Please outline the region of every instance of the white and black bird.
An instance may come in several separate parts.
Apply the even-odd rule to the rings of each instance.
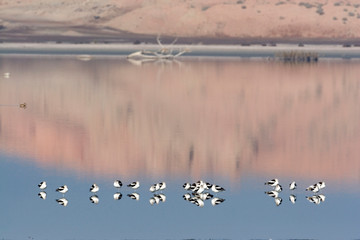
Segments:
[[[59,204],[66,207],[68,204],[68,200],[65,198],[59,198],[61,199],[56,199],[56,203],[57,201],[58,203]]]
[[[211,203],[213,206],[218,205],[224,202],[226,200],[224,199],[215,197],[215,199],[214,197],[211,201]]]
[[[321,181],[316,184],[318,186],[320,190],[326,187],[326,185],[324,181]]]
[[[149,200],[149,202],[152,206],[153,205],[156,203],[158,204],[160,200],[158,198],[158,202],[155,201],[157,200],[153,197],[152,196]]]
[[[293,204],[295,204],[296,200],[296,196],[292,194],[289,196],[289,201]]]
[[[99,186],[98,185],[94,183],[90,188],[90,190],[89,191],[93,193],[95,193],[99,191]]]
[[[185,190],[190,190],[191,184],[189,183],[185,183],[184,182],[183,187]]]
[[[213,198],[213,195],[208,192],[203,192],[205,193],[193,193],[194,197],[198,198],[204,201]]]
[[[189,201],[191,199],[191,195],[188,193],[187,193],[183,195],[183,199],[187,201]]]
[[[279,181],[276,177],[275,179],[269,180],[269,181],[264,184],[267,185],[274,187],[279,184]]]
[[[321,201],[319,197],[315,195],[313,196],[306,197],[306,199],[310,202],[315,203],[313,204],[319,205]]]
[[[46,192],[44,191],[42,191],[38,193],[38,195],[40,198],[45,200],[47,196]]]
[[[282,190],[282,186],[279,184],[274,187],[274,191],[279,192],[283,191]]]
[[[319,192],[320,190],[320,188],[318,184],[313,184],[315,185],[310,185],[307,189],[306,187],[306,191],[311,191],[315,193]]]
[[[155,194],[154,197],[160,198],[158,199],[162,202],[165,202],[166,200],[166,195],[165,195],[161,193],[159,194]]]
[[[128,194],[127,196],[134,200],[138,201],[140,199],[140,195],[137,193],[130,193],[132,194]]]
[[[59,187],[56,189],[56,191],[61,193],[64,194],[69,190],[67,186],[68,185],[64,185]]]
[[[120,200],[122,198],[122,194],[120,192],[116,192],[113,196],[114,200]]]
[[[282,198],[278,197],[277,196],[274,200],[276,205],[277,206],[281,205],[282,201]]]
[[[134,181],[136,182],[133,182],[127,185],[127,187],[129,187],[133,189],[137,189],[141,186],[140,185],[139,181]]]
[[[122,183],[120,180],[115,180],[113,184],[114,187],[117,188],[121,188],[123,184]]]
[[[321,194],[317,195],[316,195],[322,203],[323,201],[324,203],[326,196],[322,194]]]
[[[161,182],[160,184],[159,182],[160,187],[160,191],[164,190],[165,188],[166,190],[166,183],[165,182]]]
[[[149,190],[150,192],[154,192],[160,190],[160,184],[158,183],[151,185]]]
[[[274,191],[268,191],[264,193],[271,197],[276,198],[278,197],[279,193],[280,192]]]
[[[195,199],[189,201],[191,202],[198,206],[199,207],[203,207],[204,205],[204,201],[200,199],[195,198]]]
[[[211,186],[211,190],[216,193],[221,192],[226,190],[222,187],[214,184]]]
[[[295,181],[291,182],[289,185],[289,189],[291,190],[295,190],[297,187],[297,185]]]
[[[47,185],[46,181],[43,181],[39,183],[38,186],[41,190],[42,190],[46,189]]]
[[[96,195],[91,195],[93,196],[89,196],[91,197],[89,198],[92,203],[97,204],[99,203],[99,197]]]

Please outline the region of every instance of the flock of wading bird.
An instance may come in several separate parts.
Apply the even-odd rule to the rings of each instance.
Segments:
[[[205,190],[212,190],[215,194],[226,190],[218,185],[207,183],[201,180],[194,183],[185,183],[183,186],[184,189],[193,192],[191,193],[186,193],[183,197],[185,200],[198,206],[203,208],[205,200],[211,200],[211,204],[214,206],[219,204],[225,201],[225,199],[216,197],[212,194]],[[161,203],[166,201],[166,196],[163,192],[166,188],[166,182],[159,182],[161,183],[156,183],[150,186],[149,191],[154,195],[149,199],[149,203],[152,205]],[[57,188],[56,192],[63,194],[61,198],[56,199],[56,202],[61,205],[66,207],[68,205],[69,201],[65,196],[69,189],[67,185],[64,185]],[[128,188],[134,191],[134,192],[127,194],[128,198],[138,201],[140,198],[140,194],[135,191],[141,186],[139,181],[135,181],[127,185]],[[100,201],[99,197],[97,193],[101,188],[95,183],[90,186],[89,192],[92,194],[89,198],[90,202],[97,205]],[[45,200],[47,197],[46,189],[47,187],[47,181],[43,181],[37,184],[41,191],[37,194],[40,198]],[[113,185],[116,189],[120,189],[124,184],[119,180],[115,180]],[[114,200],[120,200],[123,196],[121,192],[117,191],[113,195]]]
[[[200,180],[193,183],[187,183],[183,184],[183,189],[187,191],[183,196],[184,200],[199,207],[204,207],[206,201],[209,200],[213,206],[219,205],[226,200],[216,195],[226,190],[221,186]],[[306,188],[305,190],[311,192],[312,196],[306,196],[307,200],[317,205],[325,201],[325,195],[321,194],[321,190],[325,188],[325,182],[321,181]],[[161,183],[156,183],[150,186],[149,191],[154,194],[149,200],[150,205],[158,204],[166,201],[166,196],[163,192],[166,188],[166,182],[159,182]],[[273,189],[269,191],[265,191],[265,194],[274,199],[276,206],[281,205],[283,199],[279,196],[283,189],[277,178],[276,178],[264,183]],[[57,188],[56,191],[62,194],[61,198],[56,199],[57,203],[63,206],[67,206],[69,202],[65,195],[69,189],[67,185],[64,185]],[[140,194],[135,191],[141,186],[139,180],[126,185],[128,188],[134,191],[126,196],[137,201],[140,199]],[[89,198],[90,202],[94,204],[98,204],[100,200],[97,193],[101,188],[95,183],[90,186],[89,192],[92,194]],[[48,187],[46,181],[43,181],[37,185],[41,191],[37,194],[40,198],[45,200],[47,196],[45,189]],[[120,180],[115,180],[112,185],[118,190],[124,185]],[[122,192],[116,191],[113,195],[114,200],[118,200],[122,199]],[[289,189],[294,192],[297,187],[295,180],[289,184]],[[289,201],[293,204],[295,204],[297,199],[295,194],[290,194]]]
[[[306,199],[310,202],[315,204],[318,205],[322,202],[324,202],[326,197],[325,195],[321,193],[321,190],[325,188],[326,186],[325,181],[321,181],[319,182],[309,186],[304,190],[312,193],[312,195],[310,196],[306,196]],[[270,197],[274,198],[274,199],[276,206],[280,206],[282,202],[282,198],[278,195],[282,192],[283,189],[279,182],[280,181],[277,178],[270,180],[264,184],[272,187],[272,191],[265,191],[265,195],[266,194]],[[290,194],[289,197],[289,201],[293,204],[295,204],[297,199],[295,194]],[[296,188],[297,190],[297,185],[295,181],[294,181],[289,184],[289,189],[293,192]]]

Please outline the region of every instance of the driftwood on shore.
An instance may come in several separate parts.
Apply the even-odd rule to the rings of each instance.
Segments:
[[[284,52],[276,53],[275,55],[275,59],[280,60],[284,62],[307,62],[305,63],[318,62],[319,57],[318,54],[319,53],[313,52],[295,51],[286,51]]]
[[[177,37],[170,45],[166,46],[163,45],[160,40],[160,38],[158,35],[157,40],[158,44],[160,48],[159,50],[145,50],[137,51],[132,53],[127,56],[128,59],[151,59],[155,60],[164,59],[170,60],[178,57],[182,55],[187,52],[191,52],[190,51],[189,49],[178,49],[177,51],[171,46],[177,41]]]

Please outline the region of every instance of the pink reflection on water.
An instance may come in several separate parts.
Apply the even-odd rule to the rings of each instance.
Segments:
[[[235,182],[244,175],[257,174],[302,178],[345,179],[349,181],[359,180],[360,133],[359,129],[360,115],[360,77],[360,62],[322,62],[312,65],[290,65],[274,62],[221,60],[217,61],[193,60],[180,63],[149,63],[138,67],[120,59],[96,59],[87,63],[71,59],[31,59],[9,58],[3,60],[2,68],[12,72],[11,79],[0,79],[0,104],[12,104],[27,101],[28,109],[0,107],[0,147],[2,151],[33,159],[40,165],[75,170],[80,173],[93,174],[110,177],[117,176],[129,177],[144,174],[151,177],[168,176],[189,176],[194,179],[206,176],[225,177]]]

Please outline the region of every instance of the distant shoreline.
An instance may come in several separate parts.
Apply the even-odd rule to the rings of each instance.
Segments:
[[[193,45],[177,44],[172,46],[175,52],[179,49],[188,49],[192,51],[182,56],[209,57],[240,57],[244,58],[257,57],[264,58],[273,57],[277,54],[284,52],[295,51],[318,53],[319,58],[336,58],[349,59],[356,58],[360,59],[360,46],[346,45],[306,44],[302,45],[294,44],[282,44],[262,45],[258,44],[236,45]],[[124,56],[136,51],[143,50],[157,50],[161,47],[155,44],[142,44],[122,43],[118,44],[112,43],[107,44],[101,43],[88,43],[84,44],[64,43],[53,43],[0,43],[0,55],[72,55],[101,55]],[[164,46],[169,47],[169,45]]]

